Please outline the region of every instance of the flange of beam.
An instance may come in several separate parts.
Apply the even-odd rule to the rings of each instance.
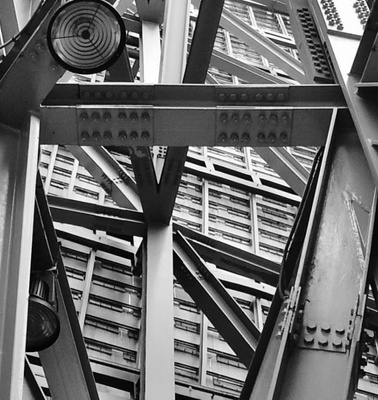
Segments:
[[[107,145],[148,146],[158,145],[179,146],[289,146],[301,145],[314,146],[324,145],[332,115],[332,108],[346,108],[339,86],[335,85],[311,85],[305,86],[273,85],[269,86],[245,85],[240,87],[209,85],[86,85],[66,84],[57,86],[46,99],[42,111],[42,127],[41,142],[51,144]]]

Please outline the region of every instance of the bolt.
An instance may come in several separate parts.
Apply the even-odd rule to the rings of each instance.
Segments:
[[[237,95],[235,93],[231,93],[233,94],[230,94],[230,100],[232,101],[236,101],[237,99]]]
[[[307,329],[309,332],[313,332],[316,331],[317,327],[317,325],[315,323],[311,322],[310,321],[307,325]]]
[[[32,61],[36,61],[38,57],[37,53],[35,52],[31,52],[29,55],[29,56]]]
[[[319,339],[318,340],[319,345],[323,346],[324,347],[328,345],[328,340],[324,337],[323,337]]]
[[[118,119],[122,121],[126,120],[126,113],[124,112],[119,112],[118,117]]]
[[[337,27],[338,30],[343,30],[344,28],[343,24],[338,24]]]
[[[218,99],[221,101],[225,101],[226,99],[226,95],[224,93],[220,93],[218,96]]]
[[[119,132],[119,139],[124,140],[126,140],[127,139],[127,135],[125,131],[123,130]]]
[[[272,93],[268,93],[266,97],[267,101],[273,101],[274,99],[274,95]]]
[[[257,137],[257,141],[260,142],[265,142],[266,140],[265,134],[263,132],[259,132],[261,133],[258,133]]]
[[[100,117],[99,113],[95,112],[93,112],[91,117],[93,122],[98,123],[100,121]]]
[[[87,112],[82,112],[79,117],[81,121],[85,121],[88,120],[89,117]]]
[[[111,116],[110,112],[105,112],[103,116],[103,117],[105,121],[109,121],[111,120]]]
[[[244,93],[242,95],[241,93],[241,97],[240,95],[242,101],[247,101],[248,99],[248,94]]]
[[[286,132],[281,132],[279,136],[280,139],[282,143],[287,143],[288,141],[288,136]]]
[[[264,99],[263,98],[262,94],[258,93],[255,95],[255,97],[256,101],[260,102]]]
[[[249,133],[246,132],[242,134],[242,141],[244,142],[248,142],[250,141],[250,137]]]
[[[238,124],[239,122],[239,115],[237,114],[233,114],[232,117],[232,121],[234,124]]]
[[[227,113],[222,113],[220,116],[220,120],[223,124],[227,123],[228,119],[228,117]]]
[[[149,122],[150,120],[150,116],[148,112],[144,112],[144,114],[143,112],[141,118],[143,122]]]
[[[309,334],[305,334],[304,337],[304,343],[308,345],[310,345],[314,343],[314,338],[313,336]]]
[[[251,118],[250,114],[244,114],[243,119],[243,123],[246,124],[250,124],[251,122]]]
[[[137,123],[138,121],[138,114],[136,112],[132,112],[130,115],[130,119],[132,123]]]
[[[277,96],[277,100],[279,101],[283,101],[285,100],[285,96],[284,93],[279,93]]]
[[[83,131],[81,134],[81,140],[84,141],[88,140],[89,138],[89,133],[87,131]]]
[[[329,333],[331,329],[329,325],[327,324],[325,324],[321,326],[321,330],[322,332]]]
[[[99,131],[94,131],[92,137],[93,135],[93,139],[96,141],[100,140],[101,138],[101,136]]]
[[[141,139],[144,140],[150,139],[149,138],[150,136],[148,131],[143,131],[141,135]]]
[[[230,137],[231,142],[235,143],[239,141],[239,137],[237,133],[235,132],[233,132]]]
[[[274,143],[276,140],[276,134],[274,132],[270,132],[272,133],[269,133],[268,137],[268,141],[272,143]]]
[[[133,140],[136,140],[138,137],[138,133],[136,131],[132,131],[130,134],[130,138]]]
[[[228,139],[227,138],[227,134],[223,132],[219,135],[219,142],[225,143],[225,141],[226,143]]]
[[[332,343],[334,347],[338,348],[342,347],[342,340],[338,338],[334,339]]]
[[[50,70],[54,72],[58,70],[58,65],[56,64],[50,64]]]
[[[35,49],[39,52],[43,52],[44,51],[44,47],[42,43],[37,43],[35,48],[37,48]]]

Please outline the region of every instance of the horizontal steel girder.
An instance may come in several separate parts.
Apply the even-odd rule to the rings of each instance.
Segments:
[[[82,84],[58,84],[45,100],[42,109],[42,122],[41,143],[50,144],[106,145],[139,146],[190,146],[315,146],[324,145],[327,136],[333,108],[345,108],[346,104],[338,85],[308,85],[304,86],[274,85],[269,86],[251,85],[232,86],[220,85],[155,85],[109,84],[94,85]]]
[[[258,328],[249,318],[217,278],[212,273],[201,258],[178,230],[175,236],[173,247],[174,253],[174,269],[176,277],[185,289],[207,316],[212,323],[245,365],[249,366],[260,335]]]

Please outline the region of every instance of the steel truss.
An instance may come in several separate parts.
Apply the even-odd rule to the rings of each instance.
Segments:
[[[376,187],[378,183],[377,84],[376,47],[378,19],[377,5],[362,1],[356,14],[352,3],[296,0],[287,3],[265,1],[257,2],[288,13],[301,62],[286,53],[276,42],[223,8],[223,1],[202,0],[186,64],[185,60],[188,41],[186,27],[176,40],[169,29],[176,17],[187,27],[189,20],[189,2],[179,5],[173,0],[136,0],[139,19],[125,15],[125,28],[141,34],[141,66],[144,83],[131,83],[136,72],[130,65],[131,52],[126,51],[109,73],[113,83],[83,84],[55,84],[65,71],[54,62],[47,49],[44,35],[50,17],[59,4],[53,0],[45,0],[25,26],[0,65],[0,159],[3,192],[0,196],[0,287],[1,305],[0,320],[0,382],[5,398],[21,399],[24,370],[28,389],[34,398],[44,398],[25,361],[27,291],[32,255],[33,206],[36,202],[34,238],[45,238],[39,245],[48,265],[56,263],[59,271],[58,296],[62,332],[55,345],[39,354],[54,399],[98,399],[93,373],[81,334],[85,309],[77,319],[52,221],[68,223],[113,234],[143,237],[140,254],[143,282],[143,348],[139,370],[109,371],[136,397],[139,390],[142,399],[211,398],[202,385],[186,386],[175,381],[173,361],[173,331],[163,332],[157,324],[173,325],[172,271],[249,369],[240,399],[353,399],[361,368],[365,328],[376,329],[376,314],[368,300],[369,283],[378,305],[376,255]],[[187,156],[187,146],[252,146],[279,171],[295,192],[304,199],[281,266],[170,222],[181,175],[185,170],[229,184],[233,173]],[[50,197],[48,206],[37,172],[38,135],[41,143],[67,145],[123,210],[118,210]],[[219,24],[258,50],[288,75],[284,80],[212,50]],[[261,333],[226,290],[244,285],[221,278],[224,270],[255,280],[245,290],[273,301],[270,313]],[[300,198],[284,186],[263,187],[250,176],[239,174],[232,182],[243,190],[298,204]],[[310,176],[284,151],[283,146],[325,146],[323,158]],[[255,84],[245,85],[203,85],[211,62]],[[10,16],[2,31],[7,36],[14,36],[16,21],[29,20],[11,0],[0,7]],[[103,146],[119,147],[131,157],[135,182]],[[169,146],[162,166],[153,162],[149,146]],[[136,257],[130,250],[107,242],[96,242],[96,249],[111,248],[113,253]],[[160,53],[160,23],[167,28]],[[94,237],[77,237],[77,241],[94,242]],[[264,284],[278,287],[274,297]],[[305,85],[283,84],[291,78]],[[207,263],[215,263],[219,271],[213,272]],[[165,316],[156,318],[163,309]]]

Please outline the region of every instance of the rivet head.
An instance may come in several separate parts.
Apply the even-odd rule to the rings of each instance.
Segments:
[[[148,131],[143,131],[141,135],[141,139],[144,140],[150,139],[149,138],[150,136]]]
[[[261,133],[258,133],[257,137],[257,141],[260,142],[265,142],[266,140],[265,134],[263,132],[259,132]]]
[[[266,116],[264,114],[260,114],[258,117],[258,120],[260,124],[264,124],[266,121]]]
[[[244,114],[243,119],[243,123],[246,124],[250,124],[251,122],[251,115],[249,114]]]
[[[112,133],[109,131],[105,131],[104,135],[104,139],[107,140],[111,140],[112,136]]]
[[[232,118],[232,122],[235,124],[238,124],[239,122],[239,115],[237,114],[233,114],[231,120]]]
[[[277,115],[276,114],[272,114],[271,116],[270,114],[269,121],[272,125],[276,125],[278,121]]]
[[[132,131],[130,134],[130,138],[133,140],[136,140],[138,137],[138,133],[136,131]]]
[[[79,117],[81,121],[85,121],[89,119],[88,113],[86,112],[82,112]]]
[[[227,135],[225,132],[222,132],[219,136],[219,142],[225,143],[228,140]]]
[[[105,94],[106,99],[110,99],[109,100],[113,98],[113,93],[111,91],[107,91]]]
[[[226,95],[224,93],[220,93],[218,96],[218,99],[221,101],[225,101],[226,99]]]
[[[127,97],[127,92],[125,91],[121,91],[119,95],[120,99],[124,100],[127,99],[128,95]]]
[[[342,335],[345,334],[345,329],[343,327],[339,327],[335,329],[335,331],[338,335]]]
[[[150,120],[150,114],[148,112],[144,112],[143,114],[142,112],[141,120],[144,122],[149,122]]]
[[[109,121],[111,120],[111,116],[110,112],[105,112],[103,116],[103,117],[105,121]]]
[[[124,112],[119,112],[118,117],[119,120],[124,121],[126,120],[126,113]]]
[[[310,321],[307,325],[307,330],[310,332],[315,332],[317,328],[317,325],[315,323],[311,322]]]
[[[314,343],[314,337],[310,334],[306,333],[308,334],[305,334],[303,339],[305,344],[310,345]]]
[[[270,132],[268,136],[268,141],[272,143],[274,143],[275,142],[277,138],[276,139],[276,134],[274,132]]]
[[[328,339],[324,338],[326,337],[322,337],[319,339],[318,340],[319,345],[324,347],[328,345]]]
[[[285,100],[285,96],[284,93],[279,93],[277,96],[277,100],[279,101],[283,101]]]
[[[248,94],[244,93],[240,95],[240,97],[242,101],[247,101],[248,99]]]
[[[289,122],[289,115],[285,113],[285,115],[284,113],[281,117],[281,122],[284,126],[285,125]]]
[[[138,114],[136,112],[132,112],[130,115],[130,119],[132,123],[136,123],[138,120]]]
[[[337,339],[334,339],[332,343],[334,347],[338,348],[342,347],[342,340],[339,338],[335,338]]]
[[[268,93],[266,97],[267,101],[273,101],[274,99],[274,95],[272,93]]]
[[[136,100],[140,97],[139,96],[138,92],[135,92],[135,91],[131,93],[131,99]]]
[[[258,93],[255,95],[255,100],[259,102],[260,102],[264,99],[263,98],[262,94]]]
[[[234,143],[239,141],[239,137],[238,133],[234,132],[233,132],[230,137],[230,139],[233,143],[234,141]]]
[[[100,91],[96,91],[94,95],[95,99],[101,99],[102,97],[102,93]]]
[[[93,122],[99,122],[100,120],[100,116],[98,112],[93,112],[91,116]]]
[[[329,333],[331,329],[329,325],[327,324],[323,324],[321,327],[321,331],[327,333]]]
[[[223,113],[220,115],[220,119],[221,123],[225,124],[225,122],[226,124],[228,120],[228,116],[227,113]]]
[[[99,131],[94,131],[92,137],[93,135],[93,139],[97,141],[101,139],[101,135]]]
[[[88,91],[84,91],[82,95],[82,98],[85,99],[90,99],[91,97],[91,93]]]
[[[235,93],[231,93],[233,94],[230,94],[230,100],[232,101],[236,101],[237,99],[237,95]]]
[[[88,140],[89,138],[89,133],[87,131],[83,131],[81,134],[81,140],[84,141]]]
[[[286,132],[281,132],[279,136],[279,140],[280,139],[282,143],[287,143],[288,141],[288,136]]]
[[[250,136],[249,133],[245,132],[242,134],[242,136],[241,140],[246,143],[247,142],[251,141],[250,140]]]
[[[119,139],[122,140],[126,140],[127,138],[127,136],[126,131],[123,130],[119,132]]]
[[[29,56],[32,61],[36,61],[38,57],[37,53],[35,52],[31,52],[29,55]]]
[[[148,92],[144,92],[142,93],[142,97],[145,101],[146,100],[150,99],[150,93]]]

